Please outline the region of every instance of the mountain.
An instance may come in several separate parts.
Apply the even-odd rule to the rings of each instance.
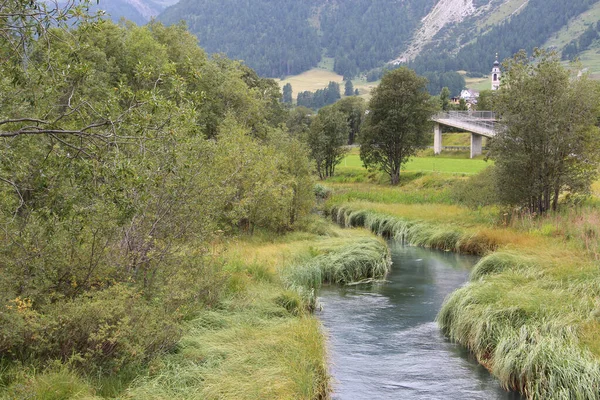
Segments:
[[[386,65],[407,64],[421,72],[445,72],[463,70],[476,74],[488,74],[491,62],[497,52],[501,58],[509,57],[520,49],[530,50],[543,45],[566,30],[599,4],[599,0],[456,0],[182,0],[163,11],[157,18],[169,25],[184,20],[206,50],[211,53],[224,53],[229,57],[243,60],[263,76],[278,77],[300,73],[314,67],[324,56],[334,58],[334,71],[347,77],[379,70]],[[597,27],[586,23],[584,28],[577,31],[580,36],[571,37],[555,49],[561,51],[566,48],[569,58],[596,45]]]
[[[103,10],[113,21],[117,22],[122,18],[132,21],[140,25],[147,23],[150,19],[159,15],[159,13],[169,6],[175,4],[178,0],[99,0],[98,4],[92,7],[93,10]]]

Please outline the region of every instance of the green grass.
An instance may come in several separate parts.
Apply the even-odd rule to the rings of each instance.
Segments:
[[[389,267],[389,254],[385,243],[364,230],[343,230],[322,219],[313,219],[306,224],[305,230],[277,236],[263,232],[231,242],[223,252],[224,268],[229,274],[228,295],[217,309],[201,311],[189,324],[176,352],[153,362],[144,376],[140,376],[121,397],[129,399],[319,399],[328,397],[329,383],[323,334],[319,322],[310,312],[315,306],[315,289],[324,283],[344,284],[367,278],[381,278]]]
[[[420,246],[485,255],[471,272],[471,281],[448,298],[438,316],[438,323],[446,335],[465,346],[498,378],[504,387],[521,392],[529,399],[600,399],[600,274],[597,263],[600,257],[600,212],[595,205],[585,205],[542,217],[516,213],[499,213],[496,207],[487,207],[471,210],[451,203],[448,198],[438,195],[465,178],[445,173],[414,173],[399,186],[393,187],[371,183],[335,183],[327,206],[334,220],[343,226],[363,226],[380,235]],[[425,179],[436,189],[429,193]],[[594,193],[599,191],[600,183],[593,186]]]
[[[546,41],[542,47],[543,48],[549,48],[553,47],[560,50],[573,40],[579,38],[591,23],[596,23],[600,18],[600,3],[596,3],[587,11],[569,21],[568,24]]]
[[[432,157],[413,157],[402,167],[402,172],[433,172],[453,174],[475,174],[481,171],[492,163],[479,159],[455,159],[443,157],[434,156]],[[350,170],[365,170],[359,156],[355,151],[349,154],[344,158],[336,169],[336,173],[343,173]]]

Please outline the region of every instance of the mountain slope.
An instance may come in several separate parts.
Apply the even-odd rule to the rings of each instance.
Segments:
[[[405,62],[418,70],[443,72],[461,70],[484,74],[488,72],[495,53],[504,58],[523,48],[529,51],[545,43],[600,0],[456,0],[204,0],[182,0],[164,11],[158,18],[169,25],[185,19],[191,31],[197,35],[202,46],[210,53],[224,52],[229,57],[243,60],[263,76],[280,77],[305,71],[316,65],[324,54],[335,59],[333,70],[348,78],[383,66],[392,59],[398,64]]]
[[[140,25],[147,23],[152,18],[157,16],[167,7],[176,3],[178,0],[99,0],[98,3],[92,6],[92,10],[103,10],[113,21],[117,22],[122,18],[132,21]]]

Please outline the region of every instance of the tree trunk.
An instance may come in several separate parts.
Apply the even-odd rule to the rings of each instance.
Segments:
[[[393,185],[398,185],[399,183],[400,172],[398,167],[398,169],[396,169],[390,173],[391,183]]]

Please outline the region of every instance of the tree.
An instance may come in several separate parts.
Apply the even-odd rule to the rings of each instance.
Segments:
[[[344,95],[347,96],[353,96],[354,94],[354,89],[352,81],[349,79],[347,79],[345,83],[345,88]]]
[[[531,212],[544,213],[550,210],[557,210],[559,198],[562,192],[575,193],[586,193],[598,170],[598,151],[600,147],[598,128],[594,126],[598,107],[598,86],[585,75],[578,77],[570,76],[570,72],[561,66],[559,58],[553,53],[536,50],[531,59],[522,51],[505,63],[505,73],[502,86],[495,101],[496,111],[500,113],[502,126],[493,142],[492,153],[497,165],[497,183],[502,202],[510,205],[524,207]]]
[[[447,87],[443,87],[440,93],[440,99],[442,110],[445,111],[449,110],[451,106],[450,103],[450,91]]]
[[[430,119],[435,109],[426,90],[427,80],[408,68],[403,67],[385,74],[379,86],[373,90],[373,96],[369,103],[369,112],[360,135],[361,150],[359,154],[366,168],[376,167],[388,174],[393,185],[399,184],[400,168],[418,150],[423,148],[427,145],[432,126]]]
[[[317,169],[320,179],[325,179],[334,175],[335,168],[341,161],[346,151],[344,147],[347,141],[348,135],[348,127],[346,117],[343,113],[330,106],[321,109],[313,121],[310,128],[307,139],[308,146],[312,157],[315,160]]]
[[[347,144],[352,145],[356,140],[364,119],[366,108],[366,103],[364,99],[352,96],[342,99],[335,103],[332,107],[341,112],[346,116],[348,127],[348,139]]]
[[[494,98],[494,93],[496,93],[497,92],[487,89],[489,90],[485,90],[481,91],[479,96],[477,100],[477,110],[482,111],[493,111],[494,109],[494,104],[493,106]]]
[[[292,104],[293,98],[293,92],[292,87],[290,83],[288,83],[284,85],[282,90],[283,90],[282,102],[286,104]]]

